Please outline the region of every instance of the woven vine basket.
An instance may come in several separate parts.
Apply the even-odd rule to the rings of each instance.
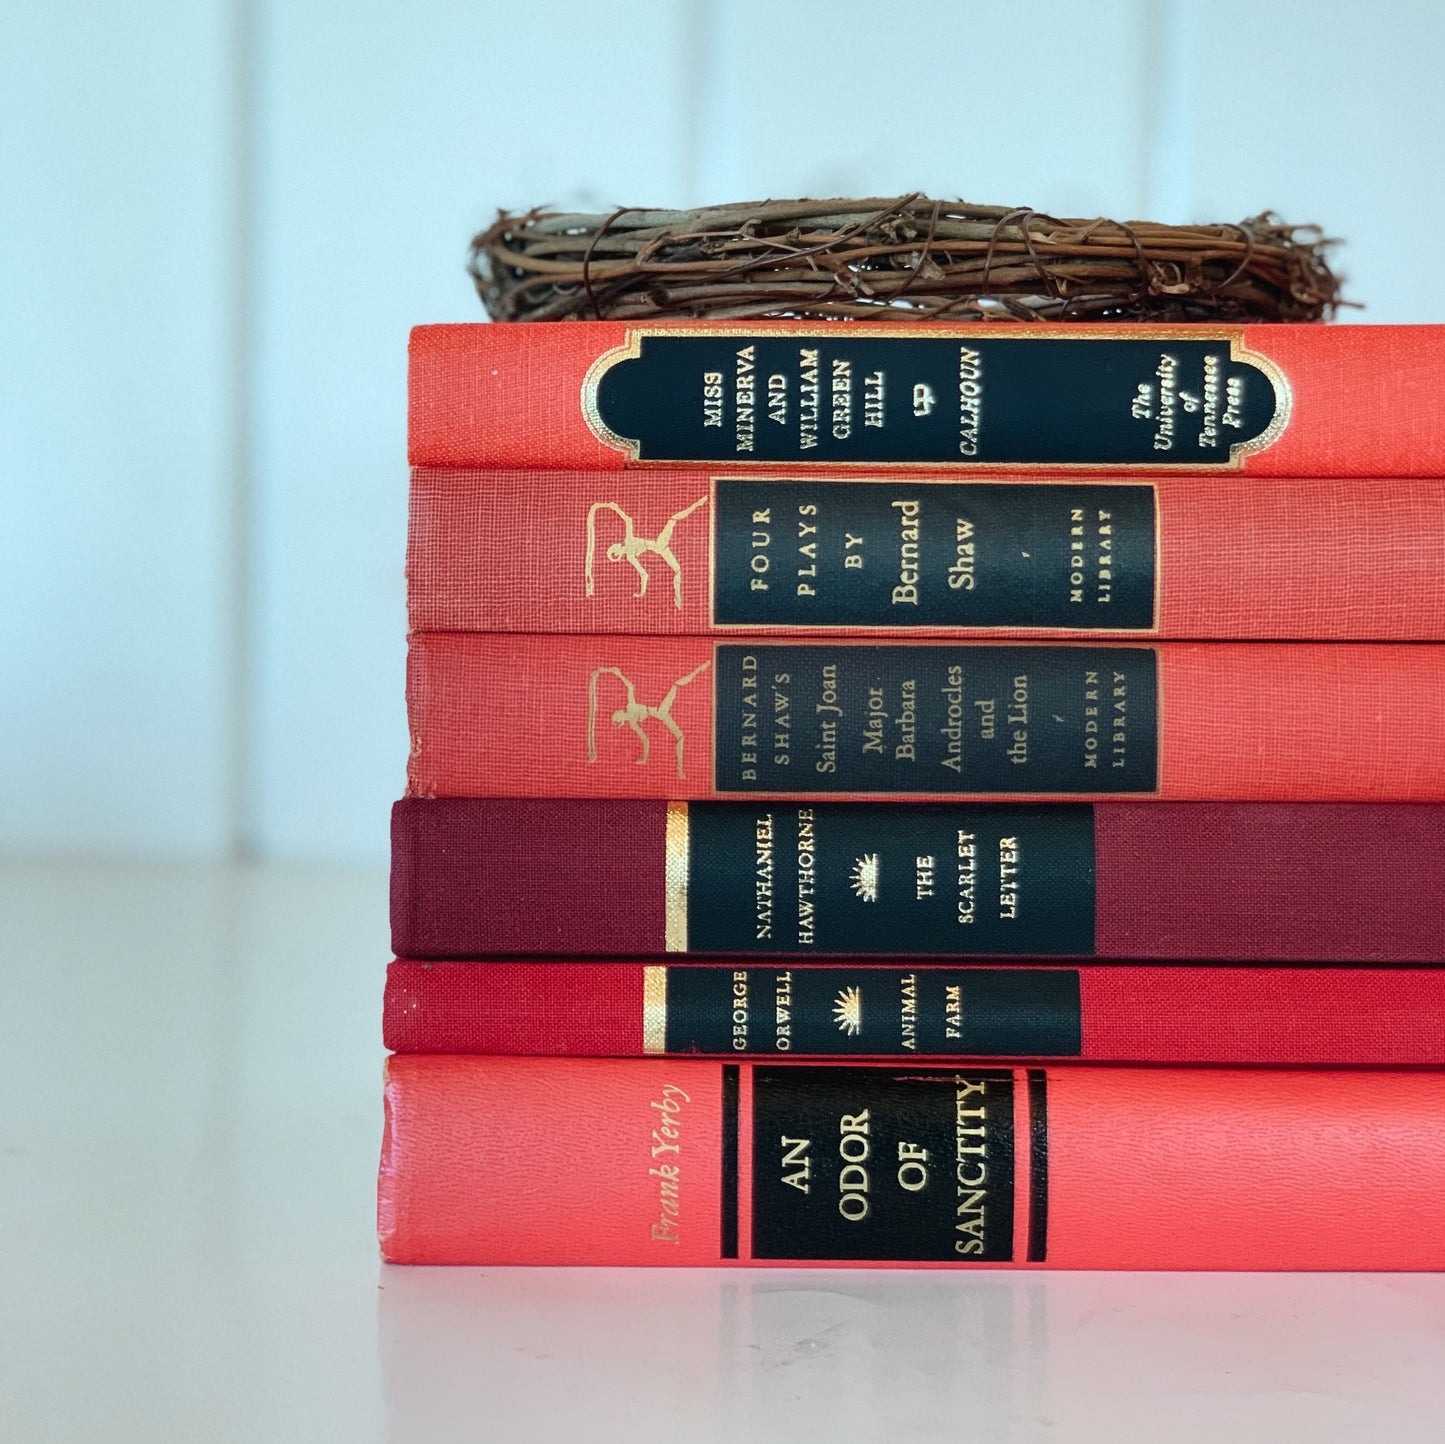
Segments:
[[[497,321],[781,317],[878,320],[1313,321],[1329,319],[1341,304],[1339,279],[1326,261],[1331,242],[1314,226],[1293,226],[1268,213],[1234,224],[1191,226],[1056,218],[1029,210],[940,201],[913,194],[894,199],[769,201],[676,212],[623,207],[608,214],[504,213],[472,242],[469,267],[486,310]]]

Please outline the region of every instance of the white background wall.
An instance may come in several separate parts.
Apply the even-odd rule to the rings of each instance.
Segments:
[[[1445,284],[1406,271],[1422,239],[1445,232],[1444,8],[1424,1],[1036,0],[1034,4],[850,0],[537,0],[532,4],[363,0],[12,0],[0,22],[0,806],[0,848],[220,857],[239,854],[380,860],[403,771],[404,341],[411,323],[481,317],[463,267],[466,242],[498,207],[692,204],[773,195],[933,193],[1076,215],[1232,221],[1268,207],[1349,238],[1339,258],[1368,320],[1445,322]]]

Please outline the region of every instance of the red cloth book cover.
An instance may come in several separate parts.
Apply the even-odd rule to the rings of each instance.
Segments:
[[[772,959],[826,956],[1100,957],[1104,959],[1439,963],[1445,956],[1445,808],[1439,805],[1114,803],[1049,805],[667,803],[653,800],[407,799],[392,809],[392,951],[409,959],[537,955],[640,958],[676,953],[763,954]]]
[[[1201,1069],[728,1063],[714,1060],[497,1058],[432,1055],[389,1059],[378,1215],[383,1256],[393,1262],[418,1264],[992,1266],[1074,1269],[1427,1270],[1445,1268],[1445,1072]]]
[[[1445,968],[1164,966],[1094,963],[1068,968],[1049,965],[816,963],[789,959],[672,965],[582,958],[564,961],[393,961],[388,968],[384,1012],[384,1044],[394,1052],[588,1057],[675,1056],[806,1060],[839,1057],[908,1061],[1068,1059],[1107,1063],[1445,1067]]]
[[[412,742],[407,789],[416,796],[655,797],[1060,798],[1148,796],[1166,800],[1431,801],[1445,799],[1445,645],[1325,643],[1064,643],[818,640],[445,633],[417,633],[410,640],[407,691]]]
[[[1445,631],[1445,488],[1436,479],[1280,479],[1263,486],[1247,477],[1180,475],[945,480],[935,475],[824,473],[792,480],[657,468],[627,472],[416,469],[412,473],[407,564],[409,618],[412,631],[551,632],[700,635],[733,631],[1152,636],[1220,640],[1443,640]]]
[[[1286,325],[1211,326],[749,322],[644,326],[621,322],[437,325],[414,328],[410,345],[409,457],[416,466],[617,469],[651,464],[796,470],[897,465],[984,469],[1051,468],[1237,471],[1257,476],[1445,476],[1445,326]]]

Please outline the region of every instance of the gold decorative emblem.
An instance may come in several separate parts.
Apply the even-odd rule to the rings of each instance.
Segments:
[[[604,554],[609,562],[627,561],[638,574],[639,586],[632,596],[639,599],[645,596],[649,582],[649,573],[641,558],[646,555],[658,556],[672,572],[674,604],[677,609],[682,610],[682,577],[680,564],[671,548],[672,533],[678,524],[707,503],[709,498],[704,496],[670,518],[655,539],[637,535],[634,521],[619,504],[609,501],[594,502],[588,510],[586,528],[587,535],[584,572],[586,597],[593,597],[595,588],[594,565],[597,540],[597,520],[600,512],[611,512],[621,519],[624,529],[623,540],[609,543]]]
[[[650,739],[643,725],[650,721],[660,721],[675,740],[677,778],[684,778],[683,758],[684,734],[670,714],[679,690],[712,666],[709,659],[671,685],[659,706],[654,707],[638,702],[633,682],[619,669],[609,666],[595,668],[589,679],[589,700],[587,726],[587,759],[589,763],[597,762],[596,729],[599,682],[605,676],[613,677],[621,683],[626,692],[627,704],[610,713],[613,726],[630,728],[641,742],[641,754],[635,761],[638,766],[647,765],[650,753]]]
[[[880,857],[875,852],[856,859],[850,875],[854,894],[864,901],[872,903],[878,900],[880,868]]]
[[[834,1020],[840,1031],[849,1036],[856,1037],[861,1033],[862,1023],[862,998],[860,985],[840,990],[836,998],[833,1011]]]

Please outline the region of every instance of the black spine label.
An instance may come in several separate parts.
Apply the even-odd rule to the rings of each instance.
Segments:
[[[733,480],[717,482],[714,515],[714,620],[718,625],[810,627],[920,627],[1151,630],[1155,624],[1156,556],[1156,496],[1152,485]]]
[[[692,952],[858,955],[1089,956],[1094,951],[1095,885],[1093,809],[1088,804],[757,804],[702,802],[688,806],[687,947]]]
[[[1047,1074],[1042,1070],[1029,1070],[1027,1077],[1029,1109],[1030,1200],[1027,1256],[1028,1262],[1043,1262],[1047,1260],[1049,1157],[1047,1094]]]
[[[886,337],[836,329],[816,334],[641,334],[635,352],[606,359],[589,383],[586,411],[601,438],[643,461],[838,464],[915,464],[1226,466],[1272,441],[1288,420],[1289,391],[1268,363],[1239,354],[1228,336],[1031,335],[1025,327],[960,339],[898,329]]]
[[[1080,979],[1076,968],[898,968],[821,966],[767,967],[689,966],[666,970],[666,1052],[754,1055],[867,1056],[1078,1057],[1082,1050]]]
[[[722,1135],[720,1233],[720,1255],[724,1258],[738,1258],[738,1169],[740,1138],[740,1067],[727,1064],[722,1071]]]
[[[1012,1260],[1014,1248],[1015,1129],[1013,1073],[1005,1071],[756,1066],[752,1076],[752,1256],[759,1259],[996,1262]]]
[[[1158,680],[1156,652],[1146,647],[910,645],[719,645],[716,650],[715,790],[722,793],[1015,793],[1103,795],[1157,791]]]

